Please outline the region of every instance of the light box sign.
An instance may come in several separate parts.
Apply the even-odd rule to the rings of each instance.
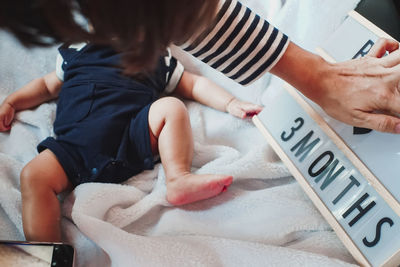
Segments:
[[[367,129],[355,128],[337,121],[326,115],[318,106],[306,99],[297,91],[287,84],[274,97],[266,100],[264,104],[267,108],[252,120],[288,167],[290,171],[357,261],[363,266],[400,266],[400,135],[381,133]],[[321,55],[332,61],[341,61],[364,56],[380,36],[390,38],[388,34],[357,12],[353,10],[337,30],[318,50]],[[364,4],[372,1],[363,1],[360,5]],[[390,4],[390,0],[380,2]]]
[[[400,217],[383,199],[347,157],[309,114],[287,90],[282,89],[274,100],[265,104],[268,108],[253,119],[256,125],[267,138],[270,144],[287,165],[293,174],[340,237],[358,261],[364,265],[379,266],[384,265],[386,261],[400,253]]]

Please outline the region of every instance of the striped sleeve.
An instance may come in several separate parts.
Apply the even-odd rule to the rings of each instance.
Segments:
[[[241,3],[235,0],[221,0],[218,13],[214,21],[207,29],[193,37],[187,42],[181,46],[184,50],[206,63],[215,69],[220,71],[230,78],[244,85],[250,84],[272,68],[284,53],[289,43],[288,37]]]

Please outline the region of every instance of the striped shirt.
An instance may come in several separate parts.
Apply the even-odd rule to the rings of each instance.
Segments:
[[[235,0],[221,0],[216,18],[212,24],[203,31],[193,37],[182,46],[183,49],[212,67],[220,71],[230,78],[244,85],[250,84],[272,68],[284,53],[289,43],[288,37],[241,3]]]

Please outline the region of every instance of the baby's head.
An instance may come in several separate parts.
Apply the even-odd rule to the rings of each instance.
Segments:
[[[4,0],[0,13],[0,27],[5,28],[15,35],[24,45],[49,45],[60,42],[73,43],[87,41],[114,46],[116,49],[127,52],[125,58],[127,72],[132,73],[152,67],[161,53],[172,43],[181,43],[210,23],[216,11],[219,0],[76,0]],[[80,12],[93,26],[94,31],[88,31],[76,18]]]

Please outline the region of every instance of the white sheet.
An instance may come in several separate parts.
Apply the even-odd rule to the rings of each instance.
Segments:
[[[78,187],[63,202],[63,233],[66,240],[76,246],[78,266],[289,266],[349,266],[355,262],[266,142],[249,120],[243,121],[192,102],[186,102],[190,115],[195,141],[195,152],[193,162],[193,170],[199,173],[226,173],[234,176],[234,182],[228,191],[217,197],[182,207],[171,207],[165,200],[165,182],[162,167],[158,166],[152,171],[145,172],[131,179],[124,184],[85,184]],[[48,135],[52,135],[52,124],[55,114],[55,103],[48,103],[33,110],[19,113],[10,133],[0,133],[0,239],[11,239],[22,240],[21,207],[19,184],[19,173],[22,167],[36,155],[35,146]],[[339,1],[335,0],[243,0],[260,14],[268,18],[291,37],[295,42],[311,50],[337,27],[347,12],[354,7],[358,0]],[[0,93],[3,97],[32,79],[54,69],[56,52],[54,48],[29,50],[22,49],[8,34],[0,33]],[[280,85],[280,81],[268,75],[246,88],[234,83],[197,60],[191,58],[175,47],[174,52],[188,69],[207,76],[243,99],[259,103]]]

